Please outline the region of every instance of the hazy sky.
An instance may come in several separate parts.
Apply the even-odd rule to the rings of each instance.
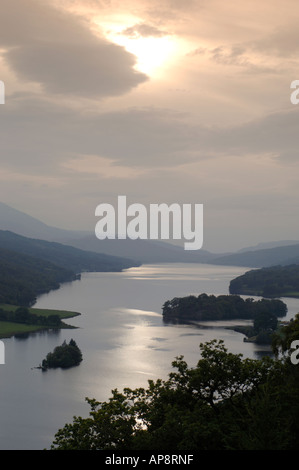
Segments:
[[[299,240],[299,186],[298,182],[299,106],[290,102],[290,83],[299,77],[299,10],[297,0],[183,0],[0,0],[0,78],[6,86],[6,105],[0,105],[0,139],[1,144],[0,179],[0,200],[49,224],[64,228],[93,230],[96,223],[95,207],[105,201],[116,205],[118,195],[126,195],[129,203],[204,203],[204,248],[210,250],[233,250],[260,242],[287,239]]]

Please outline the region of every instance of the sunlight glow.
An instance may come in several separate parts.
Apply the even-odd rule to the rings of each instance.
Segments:
[[[123,36],[116,36],[112,39],[137,57],[137,61],[136,68],[145,74],[152,75],[158,72],[168,61],[172,56],[174,52],[174,42],[168,37],[146,37],[130,38]]]
[[[153,36],[144,36],[137,34],[132,36],[125,34],[125,30],[127,23],[122,23],[118,20],[114,24],[108,23],[104,24],[99,20],[95,21],[95,23],[107,32],[105,34],[108,40],[125,48],[129,52],[136,56],[137,63],[136,63],[135,69],[150,76],[160,74],[168,63],[173,60],[176,52],[175,39],[169,35]],[[132,19],[130,23],[132,24]]]

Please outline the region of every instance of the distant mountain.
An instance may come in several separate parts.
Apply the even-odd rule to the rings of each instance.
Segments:
[[[84,237],[88,232],[79,232],[61,229],[60,228],[52,227],[31,216],[0,202],[0,230],[7,230],[23,236],[51,241],[59,241],[68,238]]]
[[[70,270],[77,274],[86,271],[93,272],[120,271],[138,264],[134,261],[123,258],[97,253],[81,250],[74,247],[55,242],[49,242],[44,240],[34,239],[22,236],[9,231],[0,231],[0,246],[4,249],[30,256],[40,259]]]
[[[224,256],[215,257],[213,260],[208,261],[209,264],[224,265],[239,266],[259,268],[262,267],[269,267],[279,265],[285,266],[292,264],[299,264],[299,243],[294,245],[290,245],[252,251],[248,251],[241,253],[236,253]]]
[[[116,257],[125,258],[124,266],[130,259],[133,264],[184,262],[203,263],[255,267],[265,267],[280,264],[285,265],[299,262],[299,241],[286,240],[279,242],[261,243],[255,246],[244,248],[235,253],[215,254],[202,249],[197,251],[187,251],[183,248],[166,241],[142,240],[98,240],[93,232],[65,230],[47,225],[37,219],[0,202],[0,230],[12,232],[25,237],[58,243],[84,251]],[[123,265],[122,260],[118,265]]]
[[[168,242],[147,240],[98,240],[94,234],[89,232],[65,230],[49,226],[32,217],[5,204],[0,203],[0,230],[13,232],[26,237],[61,243],[66,245],[75,247],[79,249],[92,252],[105,254],[111,256],[125,258],[132,260],[136,263],[181,262],[200,262],[204,263],[216,255],[203,250],[195,251],[185,251],[182,247],[176,246]]]
[[[284,240],[280,241],[264,242],[258,244],[254,246],[242,248],[241,250],[238,250],[238,253],[241,253],[249,251],[255,251],[263,249],[267,249],[279,247],[299,244],[299,240]]]
[[[169,263],[173,262],[196,263],[205,263],[209,260],[213,259],[216,255],[204,250],[192,251],[187,251],[182,247],[174,245],[168,242],[149,240],[143,240],[117,239],[113,240],[109,239],[101,240],[92,235],[76,239],[69,239],[65,241],[68,244],[84,250],[89,250],[100,253],[104,253],[117,256],[124,256],[142,264],[157,263]]]

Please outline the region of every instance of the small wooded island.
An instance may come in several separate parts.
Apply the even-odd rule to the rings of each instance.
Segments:
[[[261,299],[256,301],[251,298],[244,299],[237,295],[222,295],[216,296],[203,293],[198,296],[191,295],[181,298],[176,298],[165,302],[162,308],[163,320],[166,323],[186,323],[213,320],[249,319],[254,321],[252,326],[236,326],[231,328],[246,335],[251,341],[264,344],[269,344],[273,333],[278,329],[278,318],[286,316],[287,311],[287,307],[285,303],[278,299]]]
[[[54,351],[47,354],[46,359],[43,360],[40,367],[42,370],[46,370],[50,368],[68,368],[79,365],[83,359],[81,351],[74,340],[72,338],[68,345],[65,340],[62,345],[55,348]]]

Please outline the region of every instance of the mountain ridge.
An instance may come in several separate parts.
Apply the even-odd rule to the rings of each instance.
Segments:
[[[197,252],[189,252],[180,247],[164,241],[119,239],[113,240],[98,240],[94,233],[86,231],[75,231],[62,229],[50,226],[27,214],[0,202],[0,230],[7,230],[22,236],[54,242],[58,242],[65,245],[72,246],[78,249],[118,257],[130,259],[136,263],[175,262],[205,262],[210,259],[215,255],[204,250],[200,250]]]
[[[217,257],[210,261],[209,264],[227,265],[236,266],[243,266],[251,268],[255,268],[270,267],[278,265],[282,265],[299,264],[299,243],[294,245],[281,246],[272,248],[256,250],[257,251],[248,251]]]
[[[129,259],[83,250],[57,242],[52,242],[44,240],[26,237],[10,231],[0,230],[0,246],[5,249],[18,253],[44,260],[61,267],[66,267],[76,273],[80,273],[86,271],[94,271],[98,272],[109,271],[119,271],[131,267],[136,266],[136,262]]]
[[[26,237],[59,243],[67,246],[71,246],[79,250],[128,259],[135,263],[143,264],[165,262],[185,262],[214,264],[251,267],[255,268],[273,266],[279,264],[291,264],[299,262],[299,242],[289,240],[262,242],[254,246],[245,247],[235,252],[225,253],[213,253],[202,249],[197,251],[186,251],[181,247],[167,241],[155,240],[133,240],[127,239],[121,240],[98,240],[93,233],[86,231],[67,230],[50,226],[27,214],[0,202],[0,230],[7,231]]]

